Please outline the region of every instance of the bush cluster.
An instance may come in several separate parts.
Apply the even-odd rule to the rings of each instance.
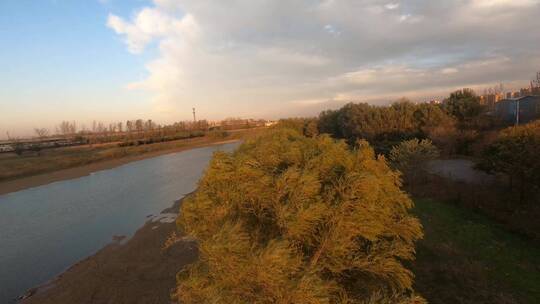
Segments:
[[[422,298],[413,293],[413,273],[402,264],[415,258],[415,241],[422,237],[421,223],[407,211],[414,205],[407,194],[400,190],[401,182],[398,174],[389,167],[383,157],[377,157],[367,142],[359,142],[353,150],[344,141],[335,141],[326,135],[307,137],[294,130],[277,128],[268,131],[256,138],[246,141],[235,153],[216,152],[194,196],[183,203],[177,223],[181,231],[198,241],[199,260],[179,273],[176,300],[182,303],[425,303]]]
[[[441,106],[429,104],[414,104],[408,101],[401,101],[386,107],[374,106],[364,103],[355,104],[350,103],[337,110],[330,110],[322,112],[319,117],[318,128],[321,133],[328,133],[334,137],[346,139],[349,143],[353,143],[360,139],[366,139],[373,145],[378,153],[388,154],[392,147],[405,140],[416,138],[428,138],[434,141],[437,145],[442,147],[451,146],[454,140],[456,130],[455,126],[456,122],[455,118],[445,112]]]

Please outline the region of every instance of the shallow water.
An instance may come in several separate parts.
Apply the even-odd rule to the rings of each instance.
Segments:
[[[53,183],[0,196],[0,303],[9,303],[29,289],[50,280],[76,262],[94,253],[112,240],[113,235],[131,235],[148,220],[150,214],[156,215],[186,194],[194,190],[214,151],[219,150],[232,151],[239,143],[233,143],[189,150],[130,163],[113,169],[95,172],[88,176]]]

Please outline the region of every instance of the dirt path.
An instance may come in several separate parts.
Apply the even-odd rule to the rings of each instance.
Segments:
[[[438,160],[430,161],[427,165],[427,169],[429,173],[433,174],[456,181],[474,184],[490,184],[496,181],[495,177],[474,168],[474,162],[466,159],[447,159],[445,160]]]

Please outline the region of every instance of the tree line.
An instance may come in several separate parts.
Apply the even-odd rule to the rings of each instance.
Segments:
[[[472,90],[461,90],[453,93],[441,104],[414,104],[404,99],[385,107],[350,103],[337,110],[324,111],[316,118],[297,118],[281,120],[278,126],[253,139],[247,140],[235,153],[216,152],[195,194],[183,202],[177,221],[178,230],[196,240],[199,248],[199,260],[178,273],[174,301],[184,303],[426,303],[414,290],[412,273],[406,266],[414,257],[414,245],[422,236],[422,228],[418,220],[408,212],[413,205],[408,195],[401,189],[403,181],[414,184],[427,161],[438,158],[443,147],[448,155],[463,152],[456,148],[462,138],[472,133],[480,137],[488,133],[497,135],[489,141],[482,143],[480,152],[474,155],[485,171],[505,174],[514,188],[519,191],[519,202],[537,202],[540,179],[540,121],[517,127],[503,128],[488,116]],[[166,246],[172,246],[177,238],[170,238]]]

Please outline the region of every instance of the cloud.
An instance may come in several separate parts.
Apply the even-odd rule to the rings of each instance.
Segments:
[[[486,8],[499,7],[503,7],[507,8],[512,7],[528,7],[532,6],[537,5],[540,3],[540,1],[536,0],[472,0],[473,6]]]
[[[130,52],[135,53],[141,53],[150,42],[155,39],[168,39],[179,36],[186,38],[193,38],[197,36],[198,32],[198,27],[192,15],[187,14],[178,19],[172,16],[163,10],[150,8],[144,8],[138,12],[132,22],[127,22],[119,16],[109,14],[107,25],[114,30],[117,34],[124,35],[126,43]]]
[[[442,74],[451,74],[458,73],[459,70],[455,68],[443,68],[441,71]]]
[[[526,80],[535,72],[532,68],[540,63],[540,42],[532,28],[538,28],[540,8],[537,0],[470,0],[436,1],[405,0],[383,4],[375,0],[329,0],[321,1],[303,0],[284,3],[271,0],[239,0],[231,2],[204,0],[155,0],[152,4],[138,9],[130,18],[109,14],[107,25],[124,40],[130,53],[140,54],[149,49],[157,51],[157,57],[145,64],[149,75],[141,81],[128,84],[129,88],[151,91],[156,109],[175,117],[184,110],[195,106],[211,118],[234,115],[262,115],[281,112],[284,105],[325,107],[325,100],[338,101],[354,98],[376,102],[406,94],[429,96],[433,93],[462,86],[479,86],[492,82]]]
[[[389,4],[385,4],[384,7],[389,10],[393,10],[399,8],[400,4],[399,6],[399,3],[387,3]]]

